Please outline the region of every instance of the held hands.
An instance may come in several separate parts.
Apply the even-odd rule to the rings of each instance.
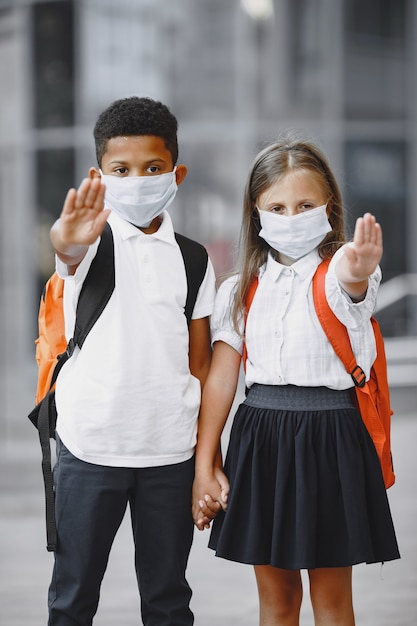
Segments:
[[[201,531],[205,529],[209,529],[211,521],[216,517],[220,509],[226,510],[229,491],[229,483],[227,477],[220,468],[216,467],[211,474],[204,476],[200,476],[195,478],[193,486],[193,491],[192,512],[195,526]]]
[[[345,253],[336,266],[336,274],[343,287],[352,297],[357,298],[364,295],[366,291],[368,278],[375,270],[382,256],[383,248],[381,227],[376,221],[375,217],[369,213],[365,213],[364,216],[357,219],[353,239],[353,245],[344,246]]]

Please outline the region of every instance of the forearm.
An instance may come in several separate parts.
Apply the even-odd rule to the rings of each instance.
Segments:
[[[211,404],[210,409],[204,410],[200,413],[198,429],[196,453],[196,474],[213,471],[214,467],[218,465],[220,458],[220,443],[221,437],[233,400],[226,399],[222,403],[222,397],[218,395],[214,402],[215,393],[211,394],[211,386],[208,379],[203,395],[203,402],[206,401]]]
[[[350,273],[348,264],[346,261],[346,257],[343,256],[336,265],[336,275],[342,289],[354,300],[361,300],[365,297],[368,286],[368,276],[364,277],[355,277]]]
[[[71,269],[75,270],[86,254],[88,249],[88,245],[83,245],[75,244],[67,240],[63,234],[61,226],[61,221],[59,218],[51,228],[50,237],[55,252],[62,262],[67,265],[71,274]]]
[[[212,364],[203,392],[198,428],[196,455],[196,473],[212,471],[219,458],[220,443],[221,435],[232,405],[236,391],[240,364],[240,355],[232,348],[222,342],[217,342],[214,348]]]

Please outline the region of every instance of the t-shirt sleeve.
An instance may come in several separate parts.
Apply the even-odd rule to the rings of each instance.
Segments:
[[[244,329],[243,319],[241,320],[239,332],[236,331],[233,325],[232,318],[233,295],[235,290],[237,280],[237,276],[232,276],[223,282],[219,288],[216,296],[214,309],[211,321],[212,342],[213,344],[217,341],[223,341],[232,347],[240,354],[242,354],[244,341],[243,337]]]
[[[199,319],[210,316],[212,314],[213,310],[215,294],[215,274],[213,266],[210,259],[208,257],[206,272],[198,292],[197,297],[192,316],[192,319]]]

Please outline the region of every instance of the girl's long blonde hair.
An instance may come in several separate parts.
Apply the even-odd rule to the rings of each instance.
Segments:
[[[310,171],[315,175],[315,180],[319,182],[327,199],[327,205],[330,210],[329,219],[332,229],[318,246],[318,253],[322,259],[331,258],[337,249],[345,242],[343,209],[340,190],[326,158],[320,149],[312,141],[295,139],[288,136],[264,148],[256,157],[247,180],[244,196],[242,223],[239,241],[239,259],[238,268],[239,278],[236,286],[232,311],[233,324],[237,330],[239,321],[245,313],[248,290],[259,269],[266,261],[271,247],[258,235],[261,229],[259,213],[256,208],[257,200],[263,192],[291,171],[300,169]]]

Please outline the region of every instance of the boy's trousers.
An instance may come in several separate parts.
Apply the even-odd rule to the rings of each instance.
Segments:
[[[130,507],[135,550],[135,564],[141,599],[142,620],[145,626],[190,626],[195,622],[189,606],[191,590],[184,576],[193,535],[193,524],[191,512],[191,492],[194,473],[194,458],[180,464],[151,468],[115,468],[91,464],[78,460],[58,439],[57,444],[57,461],[54,470],[58,540],[54,570],[48,596],[49,614],[49,626],[90,626],[97,610],[101,583],[105,572],[112,543],[123,518],[128,502]]]

